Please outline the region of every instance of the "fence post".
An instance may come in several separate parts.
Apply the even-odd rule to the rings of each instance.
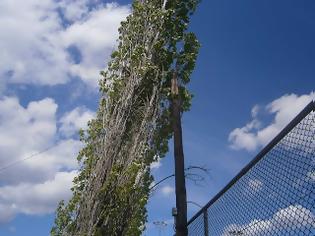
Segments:
[[[205,236],[209,236],[208,220],[208,212],[206,208],[203,213],[204,227],[204,234]]]

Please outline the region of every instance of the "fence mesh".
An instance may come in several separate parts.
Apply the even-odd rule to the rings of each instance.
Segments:
[[[226,191],[218,198],[200,212],[198,217],[193,217],[188,226],[189,235],[194,236],[204,235],[208,236],[223,236],[240,235],[244,236],[291,235],[315,235],[315,118],[315,112],[309,110],[308,114],[244,174]],[[208,225],[204,224],[206,219]]]

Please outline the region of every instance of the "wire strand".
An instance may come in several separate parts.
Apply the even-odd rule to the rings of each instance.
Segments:
[[[29,156],[19,160],[13,162],[8,164],[8,165],[5,166],[0,168],[0,173],[10,168],[19,164],[35,157],[39,156],[39,155],[49,151],[50,150],[58,146],[60,144],[56,144],[54,145],[53,145],[47,148],[40,151]]]

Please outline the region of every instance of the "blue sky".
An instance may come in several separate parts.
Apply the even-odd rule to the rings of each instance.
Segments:
[[[130,1],[118,1],[114,4],[109,4],[105,1],[40,0],[3,0],[0,4],[0,42],[0,167],[56,144],[57,147],[42,155],[0,173],[0,235],[35,236],[48,235],[53,221],[53,210],[60,199],[69,197],[69,188],[76,169],[75,156],[80,147],[76,133],[94,114],[98,101],[97,81],[99,70],[105,67],[108,57],[114,48],[119,23],[130,11]],[[192,20],[191,28],[197,35],[202,45],[196,69],[189,86],[195,95],[191,111],[184,115],[183,122],[186,165],[200,165],[208,167],[210,172],[202,186],[196,186],[191,182],[187,181],[188,199],[202,205],[218,192],[282,127],[314,97],[315,53],[315,5],[315,1],[279,0],[251,1],[203,0]],[[168,224],[164,231],[164,235],[171,235],[172,229],[171,209],[175,204],[173,180],[168,180],[155,191],[148,205],[149,215],[147,235],[158,235],[158,230],[151,222],[165,220]],[[173,173],[173,158],[171,152],[152,170],[157,180]],[[198,211],[198,207],[189,204],[189,217]]]

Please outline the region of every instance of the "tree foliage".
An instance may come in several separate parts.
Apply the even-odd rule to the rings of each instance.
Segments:
[[[51,232],[52,236],[73,235],[140,235],[145,228],[147,214],[145,206],[148,200],[152,178],[150,171],[150,164],[166,154],[168,150],[168,141],[172,135],[170,105],[171,95],[171,80],[175,72],[179,80],[179,96],[182,103],[182,111],[187,111],[190,107],[192,95],[186,88],[194,68],[199,48],[199,44],[194,34],[187,31],[190,17],[200,0],[135,0],[132,5],[132,13],[121,25],[119,32],[118,49],[112,53],[111,60],[106,70],[101,72],[100,88],[101,98],[96,118],[89,122],[87,131],[80,131],[81,139],[86,145],[80,152],[78,158],[81,168],[78,176],[74,179],[73,196],[67,205],[61,202],[57,210],[55,224]]]

